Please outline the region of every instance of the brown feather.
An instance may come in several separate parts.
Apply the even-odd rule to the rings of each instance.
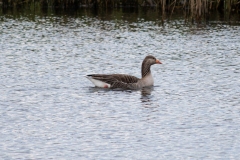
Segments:
[[[104,74],[91,74],[93,75],[88,75],[86,76],[90,76],[94,79],[99,80],[103,82],[107,83],[111,85],[111,88],[121,88],[130,89],[130,86],[128,86],[134,83],[137,83],[139,79],[140,78],[138,78],[134,76],[123,74],[110,74],[112,75]]]

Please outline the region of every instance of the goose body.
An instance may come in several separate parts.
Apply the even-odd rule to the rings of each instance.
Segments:
[[[152,64],[161,64],[161,62],[157,59],[155,57],[148,55],[150,56],[146,56],[142,63],[142,77],[141,79],[134,76],[129,75],[125,74],[95,74],[87,75],[86,78],[88,78],[95,86],[103,88],[111,88],[134,89],[139,89],[143,87],[152,86],[154,83],[150,68]]]

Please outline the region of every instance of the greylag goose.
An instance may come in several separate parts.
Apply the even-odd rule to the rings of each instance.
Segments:
[[[152,86],[154,83],[150,68],[152,64],[162,64],[159,60],[154,57],[154,56],[149,55],[147,56],[146,56],[142,63],[141,74],[142,72],[142,77],[141,79],[134,76],[123,74],[93,74],[85,76],[95,85],[95,86],[105,88],[110,88],[115,89],[113,88],[132,89],[139,89],[143,87],[145,87]]]

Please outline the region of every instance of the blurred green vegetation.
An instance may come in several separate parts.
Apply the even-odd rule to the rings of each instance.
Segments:
[[[227,12],[230,18],[232,13],[240,14],[240,0],[0,0],[0,6],[2,10],[12,8],[16,9],[17,8],[34,10],[39,8],[44,9],[53,9],[74,10],[84,8],[91,8],[94,10],[98,10],[110,8],[133,8],[137,9],[142,8],[146,8],[156,10],[162,14],[162,22],[167,17],[173,13],[180,10],[188,19],[199,22],[203,19],[207,19],[212,11],[218,10],[220,12]]]

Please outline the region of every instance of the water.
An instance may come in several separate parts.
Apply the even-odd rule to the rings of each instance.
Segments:
[[[44,15],[38,14],[2,14],[0,25],[0,77],[1,81],[0,90],[0,132],[0,159],[238,159],[240,147],[240,51],[240,23],[230,24],[215,19],[210,21],[207,25],[196,25],[186,24],[182,18],[174,18],[161,27],[160,20],[152,18],[148,14],[140,15],[131,13],[132,17],[121,12],[115,11],[109,18],[106,13],[105,18],[90,14],[86,12],[76,16],[57,14]],[[125,73],[140,77],[140,68],[143,58],[149,54],[153,55],[161,60],[163,64],[151,66],[155,82],[155,87],[134,91],[119,91],[95,88],[91,82],[86,79],[83,75],[95,73]]]

